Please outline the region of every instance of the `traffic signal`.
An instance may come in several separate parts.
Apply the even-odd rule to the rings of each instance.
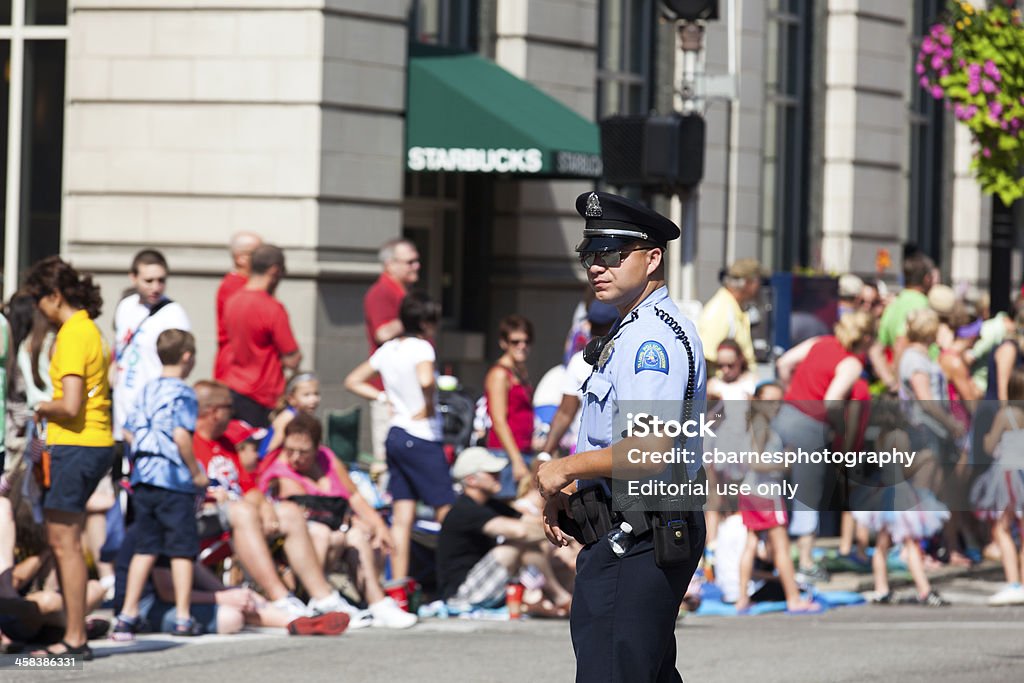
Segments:
[[[632,115],[608,117],[600,121],[602,160],[605,180],[612,185],[637,185],[673,189],[695,186],[703,177],[705,138],[705,121],[701,116],[674,113],[667,116]]]

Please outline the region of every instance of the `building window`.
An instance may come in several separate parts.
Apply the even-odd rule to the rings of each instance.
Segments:
[[[17,287],[19,272],[37,260],[60,251],[65,65],[67,30],[67,0],[8,0],[0,4],[0,58],[3,62],[5,77],[0,85],[0,169],[3,190],[0,194],[0,211],[3,221],[2,265],[4,277],[3,297],[8,298]]]
[[[934,99],[918,82],[919,77],[913,71],[909,74],[912,82],[910,90],[910,143],[908,173],[908,228],[907,241],[914,244],[938,263],[942,262],[943,243],[944,153],[944,111],[942,101]],[[942,0],[915,0],[912,28],[911,65],[915,64],[922,40],[932,24],[938,21],[946,3]]]
[[[473,0],[412,0],[409,17],[409,35],[412,42],[453,48],[467,52],[473,52],[477,50],[479,34],[479,3]]]
[[[651,110],[653,103],[652,84],[653,70],[652,66],[655,42],[655,0],[604,0],[599,3],[597,109],[598,118],[619,114],[646,114]]]
[[[810,93],[814,0],[768,0],[768,27],[766,31],[765,59],[766,89],[763,208],[765,254],[772,254],[774,269],[786,271],[810,265],[809,244],[810,135],[812,127]]]

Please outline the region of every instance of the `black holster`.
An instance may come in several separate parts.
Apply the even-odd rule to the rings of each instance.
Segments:
[[[559,511],[559,524],[561,529],[572,536],[583,545],[589,545],[598,541],[610,532],[612,528],[612,521],[609,502],[603,487],[596,485],[576,492],[568,500],[570,513],[566,515],[564,511]]]

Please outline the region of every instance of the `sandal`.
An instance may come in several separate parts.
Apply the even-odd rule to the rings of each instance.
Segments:
[[[786,614],[795,615],[814,615],[823,613],[825,611],[825,607],[820,603],[812,601],[811,602],[803,603],[794,608],[787,607],[785,611]]]
[[[201,624],[191,617],[184,619],[176,618],[174,624],[171,634],[176,636],[191,637],[202,635],[204,630]]]
[[[872,604],[889,605],[895,604],[896,602],[894,592],[890,591],[884,594],[879,594],[872,598],[871,601]]]
[[[129,617],[120,613],[117,617],[113,630],[110,634],[109,639],[118,642],[131,642],[135,640],[136,634],[139,628],[139,617]]]
[[[85,661],[92,661],[94,657],[93,652],[87,642],[80,646],[76,647],[70,646],[67,642],[62,640],[56,645],[61,645],[65,648],[64,651],[56,652],[51,649],[53,646],[44,649],[31,652],[29,656],[33,658],[80,657]]]

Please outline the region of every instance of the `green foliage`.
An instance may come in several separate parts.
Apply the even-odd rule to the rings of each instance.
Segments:
[[[937,99],[945,99],[959,121],[968,127],[977,146],[972,167],[984,192],[998,195],[1006,205],[1024,196],[1024,77],[1024,29],[1020,13],[1013,0],[989,0],[989,9],[979,11],[967,2],[950,2],[946,20],[933,26],[923,41],[916,68],[922,86]]]

